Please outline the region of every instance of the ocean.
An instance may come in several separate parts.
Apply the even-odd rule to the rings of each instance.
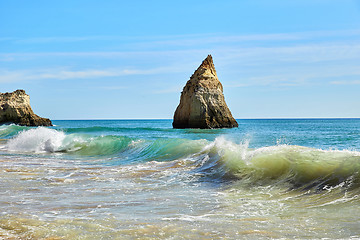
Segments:
[[[360,119],[266,119],[248,120],[238,119],[239,127],[231,129],[172,129],[172,120],[53,120],[54,127],[26,127],[14,125],[0,125],[0,239],[343,239],[360,238]]]

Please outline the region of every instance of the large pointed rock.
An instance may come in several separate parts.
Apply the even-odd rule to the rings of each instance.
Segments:
[[[30,126],[52,126],[52,122],[46,118],[42,118],[35,114],[31,108],[30,103],[30,97],[26,94],[24,90],[17,90],[11,93],[0,93],[0,124],[5,123],[14,123],[19,125]]]
[[[218,79],[211,55],[208,55],[206,59],[202,63],[187,82],[181,94],[180,103],[177,108],[174,115],[173,126],[175,128],[200,128],[204,129],[209,128],[227,128],[238,127],[238,124],[231,113],[225,102],[222,85]]]

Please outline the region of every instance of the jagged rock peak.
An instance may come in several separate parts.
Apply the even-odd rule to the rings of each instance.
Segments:
[[[5,123],[14,123],[19,125],[30,126],[52,126],[52,122],[46,118],[42,118],[35,114],[34,113],[30,105],[30,97],[26,94],[24,90],[17,90],[10,93],[0,93],[0,124]]]
[[[222,85],[218,79],[212,57],[213,56],[209,55],[201,64],[187,82],[181,94],[180,103],[175,111],[173,125],[174,128],[226,128],[237,127],[238,125],[227,106],[224,98]]]
[[[214,74],[216,74],[215,65],[214,67],[213,59],[211,55],[208,55],[206,59],[205,58],[201,64],[198,69],[203,68],[205,68],[213,71]]]

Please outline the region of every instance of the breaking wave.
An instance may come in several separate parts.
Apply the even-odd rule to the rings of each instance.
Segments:
[[[14,136],[20,132],[28,128],[24,126],[14,125],[16,124],[13,124],[9,125],[0,125],[0,139],[9,138]]]
[[[109,135],[105,136],[95,136],[77,133],[70,134],[50,128],[41,127],[24,130],[15,125],[9,127],[18,134],[6,142],[5,151],[28,153],[60,153],[72,156],[85,156],[89,157],[104,156],[117,159],[118,164],[128,164],[134,162],[186,160],[193,167],[193,171],[208,178],[224,181],[235,181],[247,186],[277,184],[287,184],[290,188],[313,189],[323,190],[335,186],[342,186],[348,188],[358,188],[360,184],[360,152],[345,150],[324,150],[292,145],[279,145],[263,147],[255,149],[249,148],[249,142],[245,140],[240,143],[228,140],[223,137],[218,137],[213,141],[170,138],[146,139],[137,139],[124,136]]]
[[[100,136],[93,136],[85,134],[69,134],[53,129],[43,127],[39,127],[23,131],[7,142],[5,148],[9,151],[27,153],[65,153],[86,156],[117,156],[127,160],[174,160],[183,156],[195,153],[201,150],[207,140],[200,140],[196,141],[181,139],[158,139],[154,140],[136,139],[124,136],[116,136],[112,135]]]
[[[331,186],[360,187],[360,152],[344,150],[324,150],[292,145],[280,145],[251,149],[248,148],[248,142],[237,144],[227,140],[220,136],[213,142],[206,146],[203,151],[198,157],[203,159],[198,168],[206,175],[215,178],[236,180],[249,186],[260,185],[288,184],[290,188],[314,189],[321,190],[326,189]]]

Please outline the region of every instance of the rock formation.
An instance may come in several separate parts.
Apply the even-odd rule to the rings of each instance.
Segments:
[[[174,115],[173,126],[175,128],[200,128],[204,129],[209,128],[227,128],[238,127],[238,124],[231,113],[225,102],[222,85],[218,79],[211,55],[208,55],[206,59],[202,63],[187,82],[181,94],[180,103],[177,108]]]
[[[35,114],[31,108],[30,103],[30,97],[26,94],[24,90],[17,90],[11,93],[0,93],[0,124],[5,123],[14,123],[19,125],[28,126],[52,126],[52,122],[46,118],[42,118]]]

